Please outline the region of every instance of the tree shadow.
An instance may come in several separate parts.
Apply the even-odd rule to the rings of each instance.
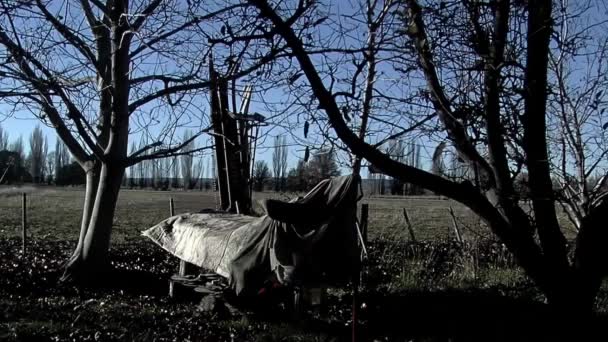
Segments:
[[[124,294],[137,295],[162,296],[168,295],[169,284],[166,278],[152,272],[140,270],[108,269],[78,282],[71,282],[64,285],[76,287],[81,296],[90,291],[96,292],[101,291],[119,291]]]
[[[481,291],[412,292],[400,295],[377,295],[361,299],[367,305],[360,313],[362,322],[361,333],[365,339],[373,339],[382,336],[390,338],[409,338],[414,340],[435,341],[598,341],[608,341],[608,334],[604,331],[607,323],[606,317],[597,316],[581,318],[556,313],[550,306],[536,301],[506,297],[499,294]]]

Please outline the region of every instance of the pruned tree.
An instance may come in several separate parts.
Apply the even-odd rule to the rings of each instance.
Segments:
[[[286,136],[279,135],[274,138],[274,142],[272,158],[272,164],[274,180],[274,190],[279,191],[283,190],[284,185],[287,174],[287,161],[288,149]]]
[[[421,79],[425,82],[412,82],[404,98],[415,100],[410,108],[417,118],[412,125],[399,125],[402,131],[409,131],[429,115],[437,133],[444,136],[462,160],[470,165],[483,179],[483,185],[466,181],[456,181],[395,160],[376,145],[370,144],[349,125],[342,106],[343,89],[350,87],[351,83],[344,85],[326,62],[327,56],[342,52],[328,45],[322,47],[310,36],[296,34],[293,29],[299,25],[283,18],[292,11],[267,0],[250,0],[258,12],[287,44],[306,80],[297,86],[306,86],[314,96],[309,107],[318,109],[315,117],[328,123],[339,140],[356,155],[366,160],[387,175],[422,187],[461,202],[482,218],[492,231],[514,255],[518,263],[561,314],[579,317],[592,311],[595,297],[608,268],[605,244],[608,238],[602,226],[608,207],[606,195],[593,203],[583,220],[576,239],[568,242],[560,224],[556,207],[557,196],[553,190],[550,146],[547,103],[548,99],[548,73],[554,18],[552,0],[520,2],[497,0],[490,3],[477,1],[419,2],[415,0],[401,1],[391,20],[402,27],[394,32],[396,38],[393,53],[399,54],[401,66],[394,76],[401,79]],[[514,188],[514,180],[523,170],[528,173],[531,201],[531,208],[519,206],[519,197]],[[320,5],[306,10],[318,14]]]
[[[208,69],[202,65],[211,57],[223,61],[220,72],[229,80],[245,77],[282,53],[284,49],[257,18],[249,12],[245,3],[162,0],[115,0],[99,1],[36,0],[18,2],[0,9],[0,75],[0,101],[16,110],[25,109],[53,127],[75,160],[86,173],[86,188],[81,227],[77,246],[67,265],[64,279],[87,279],[101,274],[109,267],[108,254],[117,198],[125,169],[146,160],[176,156],[190,141],[182,141],[176,134],[178,127],[188,124],[197,128],[192,140],[204,132],[206,118],[197,101],[209,86]],[[147,136],[150,143],[131,154],[127,153],[130,135]]]

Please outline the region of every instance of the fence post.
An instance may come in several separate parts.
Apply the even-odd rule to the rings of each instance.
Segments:
[[[178,275],[183,277],[187,275],[187,273],[193,268],[185,261],[180,259],[180,262],[178,271]],[[176,292],[175,285],[176,281],[170,279],[169,284],[169,295],[170,297],[174,297],[176,296]],[[171,217],[175,216],[175,207],[173,198],[171,197],[169,202],[169,206],[170,212]]]
[[[361,228],[361,232],[363,240],[363,241],[366,245],[368,241],[368,226],[369,208],[369,204],[365,203],[361,205],[361,214],[360,218]]]
[[[463,243],[464,241],[459,228],[458,225],[455,214],[452,207],[450,205],[449,210],[449,212],[452,219],[453,228],[456,236],[456,238],[459,243]]]
[[[26,193],[22,193],[22,254],[24,257],[26,253],[27,241],[27,197]]]
[[[174,298],[175,294],[175,282],[172,280],[170,280],[169,285],[169,296]],[[172,197],[170,197],[169,205],[170,213],[170,217],[176,216],[175,215],[174,201]],[[181,265],[185,262],[181,260],[180,259],[179,274],[179,275],[183,275],[182,271],[184,267]]]
[[[411,224],[406,208],[403,208],[403,215],[406,223],[406,227],[409,233],[410,238],[411,242],[416,243],[417,241],[415,235],[415,233]]]

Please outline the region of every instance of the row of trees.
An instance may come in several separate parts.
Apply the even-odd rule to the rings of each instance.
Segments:
[[[22,136],[8,145],[8,134],[0,127],[0,151],[5,151],[0,157],[0,171],[8,170],[3,180],[8,183],[17,182],[27,182],[63,185],[76,185],[85,183],[85,175],[77,165],[72,162],[67,147],[58,139],[54,151],[48,152],[48,141],[41,128],[36,125],[29,138],[29,155],[25,156]],[[123,186],[145,188],[162,189],[177,188],[192,189],[197,188],[209,190],[214,186],[215,172],[215,163],[213,157],[205,159],[201,157],[195,158],[194,154],[187,153],[169,158],[145,160],[128,169],[123,180]],[[272,173],[266,161],[260,160],[255,163],[252,182],[255,191],[261,191],[269,186],[276,191],[305,191],[322,179],[340,174],[334,151],[322,150],[316,153],[309,162],[301,161],[287,173],[288,164],[287,160],[288,148],[286,136],[276,136],[272,158]],[[198,150],[191,130],[184,130],[183,141],[191,141],[181,149],[185,152]],[[138,147],[132,142],[131,153],[135,153]],[[147,144],[143,143],[139,148]]]
[[[252,179],[255,191],[262,191],[268,186],[277,191],[291,191],[298,192],[305,191],[310,189],[319,182],[324,179],[340,175],[340,171],[336,159],[336,155],[334,151],[330,150],[321,150],[313,154],[310,161],[300,160],[295,167],[286,172],[287,167],[286,158],[284,164],[282,160],[279,167],[274,161],[277,160],[273,158],[273,174],[265,161],[259,161],[255,163]],[[274,155],[281,155],[276,151]],[[283,139],[276,139],[280,141]]]
[[[148,159],[128,168],[123,179],[123,185],[132,188],[136,187],[160,189],[177,188],[192,189],[194,188],[207,189],[211,188],[212,184],[206,180],[215,179],[214,157],[207,158],[206,160],[200,155],[194,155],[197,151],[201,151],[205,146],[196,146],[195,137],[193,130],[184,130],[183,136],[183,140],[189,142],[181,147],[181,155],[164,158]],[[131,154],[136,154],[138,149],[144,148],[149,144],[143,140],[138,147],[134,142],[131,145]],[[152,153],[156,152],[157,147],[152,147]]]
[[[4,175],[2,181],[6,183],[19,183],[26,182],[56,184],[60,185],[77,184],[82,184],[82,172],[74,168],[70,163],[70,156],[66,147],[62,142],[58,140],[55,145],[55,151],[48,152],[48,141],[41,128],[37,125],[31,133],[28,140],[29,146],[29,151],[26,156],[23,137],[19,136],[16,140],[9,144],[9,134],[0,125],[0,175]]]

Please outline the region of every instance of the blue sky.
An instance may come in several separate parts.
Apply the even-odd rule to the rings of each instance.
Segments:
[[[40,125],[48,139],[49,145],[49,152],[53,150],[55,145],[56,137],[54,130],[38,120],[30,113],[26,111],[21,111],[13,112],[12,108],[0,103],[0,124],[5,131],[9,133],[9,142],[15,141],[19,136],[23,137],[26,153],[29,149],[27,141],[29,135],[36,125]],[[299,129],[296,133],[276,122],[274,124],[261,128],[260,137],[256,160],[264,160],[271,164],[272,158],[272,148],[274,136],[283,135],[301,138],[302,134]],[[265,114],[265,110],[263,102],[272,101],[279,103],[284,98],[281,91],[268,91],[263,94],[254,94],[251,106],[250,111]],[[295,166],[298,160],[302,158],[304,154],[304,146],[289,146],[288,161],[290,167]],[[209,105],[205,95],[195,99],[196,105],[194,110],[204,114]],[[198,146],[208,144],[211,139],[207,135],[197,139]],[[342,9],[344,2],[339,2],[334,3],[340,11],[351,11],[353,10],[349,5]],[[141,138],[140,134],[136,133],[129,137],[131,141],[139,142]],[[152,135],[154,135],[162,129],[162,123],[151,129]],[[190,125],[193,130],[200,129],[202,124],[194,122]],[[131,127],[134,131],[137,127],[137,123],[135,119],[131,119]],[[317,137],[313,136],[309,138],[314,144]],[[291,138],[288,138],[288,144],[292,144]],[[177,135],[181,136],[182,132],[178,130]],[[169,67],[176,64],[169,62]],[[8,117],[7,118],[7,113],[11,113]]]
[[[27,137],[36,125],[40,124],[49,141],[49,150],[54,150],[56,136],[53,129],[45,126],[32,116],[32,114],[24,111],[15,113],[9,118],[4,115],[12,110],[4,105],[0,104],[0,125],[10,134],[10,141],[14,141],[19,135],[23,136],[26,151],[28,150]],[[298,139],[302,138],[301,127],[298,127],[296,131],[292,131],[289,127],[282,126],[275,121],[273,125],[262,128],[260,144],[256,160],[265,160],[271,165],[273,137],[277,135],[287,135],[291,141],[292,137]],[[263,94],[255,93],[252,102],[250,111],[265,114],[264,101],[282,102],[286,95],[280,90],[276,91],[270,91]],[[348,14],[358,9],[353,3],[359,3],[355,1],[336,1],[334,9],[343,14]],[[289,148],[289,166],[293,167],[303,155],[304,146],[294,146]],[[431,156],[436,143],[427,140],[421,140],[423,159]],[[206,96],[198,97],[195,111],[204,112],[208,106]],[[350,33],[355,41],[362,41],[365,34],[365,28],[357,29]],[[595,20],[605,20],[607,13],[593,13],[598,16]],[[207,136],[198,140],[199,145],[205,144],[210,140]],[[140,137],[135,133],[130,140],[139,141]],[[390,80],[386,79],[386,89],[390,88],[394,84],[389,84]],[[308,139],[314,144],[316,137]],[[390,72],[385,78],[390,77]],[[403,85],[397,85],[398,89]],[[132,123],[132,127],[137,126]]]

